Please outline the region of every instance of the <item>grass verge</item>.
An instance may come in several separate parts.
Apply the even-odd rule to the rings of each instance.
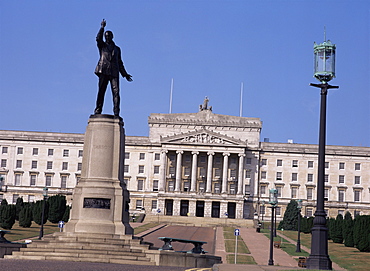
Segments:
[[[24,228],[19,226],[17,221],[16,221],[9,233],[7,233],[4,237],[9,241],[17,241],[25,239],[29,239],[40,236],[39,235],[40,229],[40,225],[37,224],[33,222],[30,228]],[[58,224],[53,224],[49,222],[47,222],[44,226],[44,235],[50,234],[59,231]],[[5,229],[0,228],[4,231]]]
[[[159,223],[153,222],[152,223],[148,223],[135,228],[134,229],[134,235],[138,234],[145,231],[158,225],[159,225]]]
[[[237,264],[249,264],[256,265],[257,263],[255,262],[253,257],[248,255],[243,255],[237,254]],[[228,254],[227,257],[227,263],[232,264],[236,263],[235,262],[235,255],[233,254]]]

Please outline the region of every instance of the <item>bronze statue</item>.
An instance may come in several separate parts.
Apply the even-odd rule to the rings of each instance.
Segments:
[[[119,47],[114,44],[113,37],[113,33],[110,31],[103,32],[106,25],[106,21],[104,19],[101,23],[101,27],[97,35],[96,40],[100,55],[100,58],[95,70],[95,74],[99,77],[98,92],[95,111],[94,114],[101,114],[104,101],[104,98],[108,82],[110,82],[112,93],[114,106],[113,111],[115,116],[119,116],[120,108],[119,83],[119,73],[130,82],[132,81],[131,75],[127,73],[123,64],[121,57],[121,51]],[[104,32],[105,42],[103,40],[103,34]]]

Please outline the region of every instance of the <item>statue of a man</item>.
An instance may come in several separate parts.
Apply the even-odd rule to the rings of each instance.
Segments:
[[[113,37],[113,33],[110,31],[103,32],[106,25],[106,21],[104,19],[101,23],[101,27],[97,35],[96,40],[100,55],[100,58],[95,70],[95,74],[99,77],[98,92],[95,111],[94,114],[101,114],[104,101],[104,98],[108,83],[110,82],[112,93],[114,106],[113,111],[115,116],[119,116],[120,108],[119,83],[119,73],[130,82],[132,81],[131,75],[127,73],[123,64],[121,57],[121,51],[119,47],[114,44]],[[103,33],[105,38],[105,43],[103,40]]]

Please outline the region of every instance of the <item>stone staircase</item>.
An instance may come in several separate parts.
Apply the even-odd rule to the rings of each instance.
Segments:
[[[143,265],[156,265],[154,259],[148,255],[150,244],[141,244],[141,239],[133,239],[131,235],[115,236],[108,234],[63,233],[55,233],[52,235],[46,236],[41,240],[35,240],[25,248],[21,248],[21,250],[10,255],[5,255],[6,259],[48,260],[91,262],[128,264]]]

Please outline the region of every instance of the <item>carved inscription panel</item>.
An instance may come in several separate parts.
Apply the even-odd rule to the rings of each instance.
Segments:
[[[110,209],[110,199],[96,198],[84,198],[83,207],[84,208],[91,208],[106,209]]]

